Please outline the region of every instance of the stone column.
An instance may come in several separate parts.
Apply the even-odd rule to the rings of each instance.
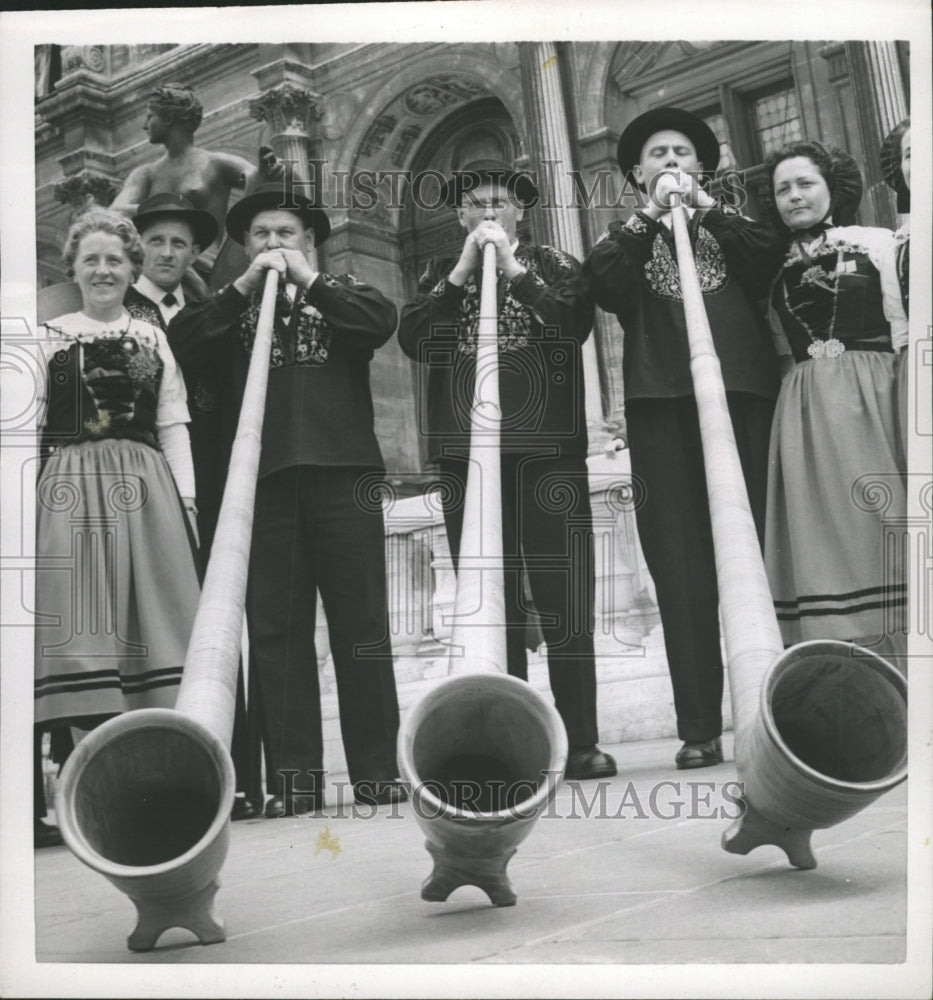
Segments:
[[[58,157],[63,179],[54,185],[55,200],[71,208],[69,223],[75,216],[93,205],[109,206],[121,185],[114,155],[110,150],[114,113],[119,99],[111,87],[108,74],[109,48],[101,45],[63,46],[61,50],[62,74],[52,93],[43,98],[37,108],[43,127],[59,137],[58,145],[62,152]]]
[[[906,93],[894,42],[886,41],[846,42],[845,49],[852,81],[861,145],[865,155],[862,166],[867,198],[874,209],[877,223],[894,228],[896,224],[891,194],[881,174],[879,156],[881,142],[890,129],[908,114]]]
[[[321,116],[318,110],[318,96],[307,89],[287,80],[262,91],[261,96],[250,101],[250,114],[255,119],[268,122],[272,129],[271,146],[279,157],[294,164],[295,178],[304,181],[308,181],[308,162],[311,152],[312,135],[315,123]]]
[[[309,88],[311,68],[294,60],[282,59],[253,72],[262,91],[260,96],[250,101],[250,115],[257,120],[267,122],[272,132],[269,143],[278,157],[287,163],[294,181],[299,184],[298,191],[317,200],[322,199],[321,178],[316,178],[318,191],[312,192],[309,186],[309,162],[314,152],[316,123],[323,116],[319,106],[319,96]],[[317,251],[312,254],[312,266],[319,267]]]
[[[908,106],[895,43],[891,41],[874,41],[864,43],[864,54],[876,101],[883,135],[889,131],[908,114]]]
[[[532,164],[538,173],[541,201],[531,217],[539,240],[551,244],[581,260],[585,252],[580,212],[575,203],[571,172],[575,168],[558,51],[555,42],[518,42],[525,112]],[[583,346],[586,410],[591,452],[601,450],[605,435],[595,335],[591,335]]]

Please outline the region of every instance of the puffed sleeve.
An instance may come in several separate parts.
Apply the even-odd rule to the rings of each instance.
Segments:
[[[347,344],[370,354],[389,340],[395,330],[398,315],[396,307],[378,289],[350,275],[333,275],[320,273],[306,290],[304,300],[308,306],[319,310],[329,328]]]
[[[561,330],[561,334],[583,343],[593,326],[593,304],[580,278],[581,265],[574,257],[552,247],[542,246],[539,252],[540,277],[530,270],[511,283],[511,292],[516,299],[532,311],[542,330],[555,327]]]
[[[432,340],[456,339],[460,307],[465,294],[465,289],[446,280],[454,262],[447,266],[442,262],[431,260],[419,281],[417,296],[414,300],[404,305],[401,311],[398,333],[399,344],[406,355],[416,361],[424,360],[422,344]]]
[[[908,344],[908,319],[903,303],[897,265],[897,255],[901,241],[892,233],[889,238],[878,239],[880,249],[877,254],[876,266],[879,272],[883,298],[883,309],[891,328],[892,347],[897,353]],[[876,258],[870,247],[870,259],[875,262]]]
[[[624,223],[612,222],[605,236],[595,244],[582,266],[581,276],[585,291],[605,311],[617,314],[623,312],[639,283],[644,266],[651,257],[654,239],[659,232],[658,223],[643,213],[636,212]]]
[[[191,421],[187,405],[187,393],[182,372],[176,361],[163,331],[154,327],[149,327],[156,335],[157,349],[163,365],[163,370],[158,397],[155,423],[157,428],[167,427],[173,424],[186,424]]]
[[[753,300],[761,299],[768,293],[775,275],[780,269],[785,250],[785,241],[771,229],[731,208],[725,206],[721,209],[711,208],[703,212],[700,224],[712,234],[722,249],[729,270]]]

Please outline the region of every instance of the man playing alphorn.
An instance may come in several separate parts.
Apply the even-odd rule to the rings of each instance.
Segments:
[[[764,296],[780,261],[774,234],[730,208],[719,209],[699,184],[701,173],[713,173],[719,162],[719,140],[703,120],[682,109],[665,107],[646,112],[629,123],[618,142],[618,158],[622,173],[646,194],[645,204],[624,223],[614,222],[583,264],[583,280],[599,307],[616,314],[624,333],[623,367],[627,430],[633,474],[642,480],[647,495],[636,512],[640,540],[656,589],[673,689],[679,739],[685,741],[674,759],[678,768],[702,767],[721,763],[723,668],[720,649],[717,582],[699,424],[690,368],[684,309],[670,217],[670,195],[679,191],[690,216],[689,230],[705,305],[724,380],[733,428],[759,538],[763,536],[769,435],[778,382],[776,357],[771,336],[754,301]]]
[[[429,450],[445,481],[444,516],[455,567],[459,554],[470,441],[470,416],[475,370],[483,247],[489,241],[496,246],[498,277],[498,323],[502,508],[508,673],[527,680],[526,618],[521,575],[525,567],[547,645],[550,687],[571,743],[566,777],[581,779],[614,776],[616,762],[597,747],[596,681],[593,645],[593,537],[586,464],[587,444],[581,347],[592,327],[593,310],[578,283],[579,262],[554,247],[520,244],[515,231],[526,209],[538,199],[532,179],[497,161],[479,161],[460,170],[444,187],[445,202],[455,208],[466,237],[459,257],[432,260],[420,281],[418,297],[402,310],[398,339],[405,353],[426,366]]]
[[[374,351],[388,340],[395,327],[397,310],[379,291],[349,275],[336,276],[315,271],[308,255],[328,237],[330,226],[325,212],[299,193],[270,182],[238,202],[225,218],[228,236],[243,244],[251,263],[245,273],[203,305],[186,308],[171,324],[172,341],[183,365],[209,367],[229,359],[234,393],[241,393],[256,332],[261,292],[268,268],[280,272],[254,519],[247,606],[252,656],[258,678],[266,755],[269,818],[323,806],[323,742],[319,683],[314,641],[316,595],[319,590],[326,613],[337,682],[342,735],[350,776],[358,801],[386,803],[406,798],[404,787],[396,783],[396,741],[399,718],[387,616],[383,513],[361,495],[360,482],[385,468],[374,432],[368,368]]]

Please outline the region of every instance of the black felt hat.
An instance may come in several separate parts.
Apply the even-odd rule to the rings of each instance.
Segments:
[[[904,178],[901,168],[901,143],[904,135],[910,128],[910,118],[908,117],[896,125],[886,137],[881,147],[880,154],[881,168],[885,181],[896,192],[896,206],[898,213],[904,214],[910,211],[910,190]]]
[[[260,212],[270,210],[289,211],[300,217],[307,228],[313,228],[315,246],[320,246],[330,234],[330,223],[325,211],[292,187],[288,189],[280,182],[268,182],[259,186],[250,194],[245,196],[232,207],[226,217],[226,230],[231,239],[242,244],[246,233],[254,217]]]
[[[483,183],[494,183],[505,189],[510,197],[524,208],[533,206],[538,200],[538,189],[528,171],[515,171],[507,162],[493,159],[475,160],[456,172],[441,186],[441,196],[444,203],[455,208],[460,206],[465,193],[475,189]]]
[[[195,243],[203,250],[212,245],[218,233],[218,225],[213,215],[206,211],[197,209],[186,199],[174,193],[165,192],[153,195],[139,204],[132,220],[138,232],[142,234],[149,225],[162,218],[180,218],[190,226]]]
[[[702,165],[704,173],[712,174],[718,165],[720,157],[720,142],[708,124],[696,115],[683,109],[665,106],[651,109],[633,119],[625,128],[618,142],[617,153],[618,162],[624,176],[630,175],[633,167],[639,163],[644,145],[651,136],[661,131],[670,130],[681,132],[693,143],[698,159]]]

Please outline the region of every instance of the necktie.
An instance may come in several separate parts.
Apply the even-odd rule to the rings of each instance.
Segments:
[[[178,301],[173,293],[167,293],[162,300],[162,304],[167,307],[172,307],[176,305]]]

